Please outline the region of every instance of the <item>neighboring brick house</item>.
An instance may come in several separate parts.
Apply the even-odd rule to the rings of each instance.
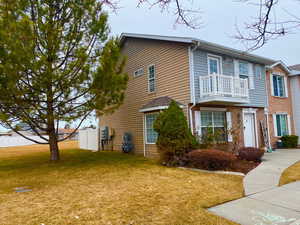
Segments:
[[[294,118],[295,132],[297,136],[300,136],[300,64],[296,65],[294,65],[289,67],[291,70],[290,78],[291,92],[293,103],[293,112]],[[298,144],[300,144],[300,138],[298,141]]]
[[[272,148],[276,147],[276,142],[284,135],[295,134],[293,119],[293,112],[291,90],[291,86],[289,77],[291,73],[291,71],[283,62],[279,61],[267,67],[267,84],[268,100],[269,104],[267,114],[268,112],[269,129],[270,137],[270,141]]]
[[[268,98],[266,88],[269,83],[265,68],[276,63],[276,61],[197,39],[176,37],[136,34],[121,34],[122,53],[127,57],[127,64],[125,70],[129,75],[128,87],[123,105],[112,115],[100,116],[100,127],[106,126],[115,130],[114,148],[121,150],[123,136],[126,131],[132,134],[136,153],[146,156],[155,156],[157,152],[155,143],[157,135],[153,129],[153,123],[160,110],[166,109],[172,99],[178,102],[184,111],[193,134],[203,137],[209,126],[213,131],[223,133],[220,137],[220,148],[229,149],[234,137],[227,131],[233,128],[239,129],[241,146],[256,147],[263,147],[264,143],[260,126],[261,121],[267,124]]]

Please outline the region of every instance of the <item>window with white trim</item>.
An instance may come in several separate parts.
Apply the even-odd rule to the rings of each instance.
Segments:
[[[144,73],[144,72],[143,68],[139,68],[141,69],[136,70],[133,75],[135,78],[143,75]]]
[[[255,74],[258,79],[262,79],[262,73],[263,71],[261,66],[259,65],[255,65]]]
[[[209,74],[220,74],[222,73],[221,68],[221,57],[213,56],[209,55],[208,58],[208,68]]]
[[[225,142],[226,140],[226,119],[225,112],[217,111],[202,111],[200,112],[201,126],[201,136],[205,135],[209,132],[209,128],[218,138],[217,142]]]
[[[249,74],[249,65],[248,63],[243,61],[239,61],[239,74],[243,76],[248,76]]]
[[[276,121],[274,121],[274,126],[275,124],[277,132],[276,136],[280,137],[286,135],[290,134],[289,133],[288,122],[288,115],[286,114],[276,114],[275,117]]]
[[[154,65],[150,65],[148,68],[148,90],[150,93],[155,92],[156,88],[156,74],[155,67]]]
[[[150,114],[145,114],[145,129],[146,143],[149,144],[155,144],[158,136],[157,132],[154,129],[154,123],[158,115],[157,113],[154,113]]]
[[[273,90],[274,96],[281,97],[286,97],[285,82],[284,76],[278,75],[274,75],[273,73],[272,77],[273,81]]]

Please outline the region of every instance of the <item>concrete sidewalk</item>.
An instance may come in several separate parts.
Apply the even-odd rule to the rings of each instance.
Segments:
[[[246,197],[207,209],[213,213],[243,225],[300,225],[300,182],[297,182],[278,187],[280,178],[283,171],[290,166],[300,160],[300,150],[288,150],[282,149],[272,153],[266,153],[262,163],[255,169],[248,173],[244,179],[244,187]]]
[[[238,223],[242,225],[300,225],[300,182],[296,182],[290,184],[260,193],[252,195],[233,201],[214,207],[210,208],[209,211],[215,214],[223,217],[230,220]]]
[[[290,149],[281,149],[271,153],[265,153],[262,163],[258,167],[251,171],[245,176],[244,181],[244,188],[246,196],[274,188],[278,186],[281,175],[284,170],[300,160],[300,150]]]

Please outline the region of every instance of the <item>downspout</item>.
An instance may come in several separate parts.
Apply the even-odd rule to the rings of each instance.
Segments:
[[[269,121],[269,111],[270,113],[269,106],[270,106],[269,103],[269,98],[268,83],[271,83],[267,81],[268,71],[266,70],[268,70],[266,66],[265,67],[265,86],[266,90],[267,104],[267,110],[264,111],[266,111],[265,114],[267,117],[267,122],[266,120],[267,126],[268,136],[268,140],[269,146],[266,147],[268,147],[268,151],[272,151],[271,140],[270,136]],[[271,77],[268,78],[271,79]],[[270,88],[272,88],[271,86]]]
[[[189,46],[188,53],[189,51],[189,61],[190,87],[191,101],[192,105],[190,108],[188,104],[187,106],[189,113],[190,123],[190,127],[191,131],[194,135],[194,130],[193,115],[192,110],[196,105],[195,88],[195,84],[194,80],[195,76],[194,71],[194,57],[193,52],[197,49],[200,44],[199,40],[198,42],[197,40],[194,45],[195,46]]]
[[[143,112],[143,147],[144,157],[146,157],[146,144],[145,137],[146,139],[145,130],[145,115]]]

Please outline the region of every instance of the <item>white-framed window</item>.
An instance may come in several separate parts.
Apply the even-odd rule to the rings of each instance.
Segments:
[[[239,61],[239,75],[245,76],[249,76],[249,63],[243,61]]]
[[[155,133],[154,127],[154,123],[158,115],[158,113],[152,113],[150,114],[145,114],[145,130],[146,144],[155,144],[157,140],[158,135],[156,131]]]
[[[155,65],[150,65],[148,68],[148,91],[151,93],[156,91],[156,72]]]
[[[144,74],[144,70],[145,69],[141,68],[135,71],[134,72],[133,77],[134,75],[134,78],[141,76]]]
[[[258,79],[262,79],[262,75],[263,71],[262,66],[258,65],[255,65],[254,70],[255,68],[255,75]]]
[[[289,126],[290,126],[289,122],[289,118],[288,114],[281,113],[283,114],[275,114],[273,115],[273,119],[275,134],[278,138],[279,137],[286,135],[289,135]]]
[[[287,97],[287,93],[285,80],[284,76],[280,75],[273,74],[271,80],[272,78],[273,88],[273,95],[277,97]]]
[[[200,117],[201,131],[201,135],[202,137],[206,135],[209,130],[210,129],[218,138],[217,142],[225,142],[226,140],[226,116],[226,112],[222,111],[200,111]]]
[[[208,70],[209,74],[222,74],[222,57],[213,55],[208,55]]]

